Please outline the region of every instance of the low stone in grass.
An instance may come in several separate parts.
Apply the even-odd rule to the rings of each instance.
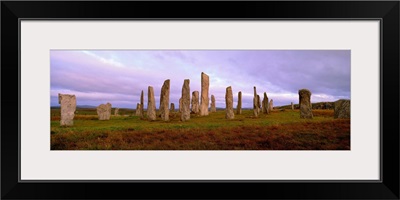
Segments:
[[[105,103],[107,104],[102,104],[98,106],[96,110],[97,110],[98,118],[100,120],[110,120],[111,114],[111,106],[113,106],[109,103]]]
[[[334,118],[350,118],[350,100],[342,99],[339,100],[334,102]]]

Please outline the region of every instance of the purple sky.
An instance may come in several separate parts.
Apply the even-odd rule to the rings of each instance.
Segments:
[[[343,98],[350,99],[350,50],[195,50],[177,51],[155,50],[142,51],[136,50],[87,50],[52,50],[50,54],[51,92],[51,106],[58,106],[58,93],[69,94],[75,94],[77,99],[77,105],[88,105],[97,106],[103,103],[111,102],[112,107],[129,108],[136,108],[136,104],[140,102],[140,92],[144,90],[145,106],[147,108],[147,92],[148,86],[153,86],[158,110],[160,91],[165,79],[171,79],[170,103],[174,103],[177,109],[184,79],[190,79],[190,91],[201,91],[201,72],[208,74],[210,78],[210,93],[216,97],[216,106],[224,108],[226,87],[232,86],[234,97],[234,108],[237,104],[237,92],[242,91],[243,107],[252,108],[253,86],[257,86],[257,92],[261,98],[266,91],[269,99],[273,99],[275,106],[298,103],[298,89],[308,88],[312,93],[311,102],[333,101]]]

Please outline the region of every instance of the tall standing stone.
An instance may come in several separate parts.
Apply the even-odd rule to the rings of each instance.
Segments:
[[[341,99],[339,100],[334,102],[334,118],[350,118],[350,100]]]
[[[200,114],[201,116],[205,116],[208,115],[209,99],[209,76],[206,74],[202,72],[201,75],[201,97]]]
[[[189,83],[190,85],[190,81],[189,79],[185,79],[182,88],[182,108],[181,117],[181,121],[186,121],[190,119],[190,88]]]
[[[292,101],[291,104],[291,109],[294,110],[294,105]]]
[[[254,90],[253,105],[253,113],[255,117],[258,117],[258,113],[259,115],[258,110],[259,112],[258,105],[258,100],[257,95],[256,88],[254,85]]]
[[[111,115],[111,106],[113,106],[109,103],[105,104],[102,104],[97,107],[97,112],[99,120],[109,120]]]
[[[241,114],[242,112],[242,93],[240,90],[238,93],[238,102],[236,112],[236,114]]]
[[[271,99],[269,103],[269,107],[267,108],[269,108],[269,112],[273,111],[273,99]]]
[[[213,95],[211,95],[211,105],[210,112],[216,112],[216,103],[215,96]]]
[[[258,111],[257,109],[258,115],[261,111],[261,100],[259,95],[257,95],[257,105]]]
[[[226,88],[226,93],[225,97],[226,105],[226,113],[225,118],[228,119],[234,119],[233,102],[233,95],[231,86],[230,86]]]
[[[155,102],[154,91],[153,87],[149,86],[148,89],[148,99],[147,112],[147,116],[148,120],[152,121],[156,120],[156,107]]]
[[[198,114],[199,112],[199,91],[195,91],[193,92],[192,93],[192,98],[191,105],[191,109],[193,113]]]
[[[114,113],[115,117],[116,116],[120,115],[118,114],[119,110],[119,108],[115,108]]]
[[[169,103],[170,85],[170,80],[168,79],[169,80],[165,80],[163,85],[161,89],[160,100],[160,105],[159,110],[160,108],[161,119],[164,121],[168,121],[169,119]]]
[[[269,108],[268,101],[268,97],[265,91],[264,94],[264,95],[262,103],[262,110],[264,114],[269,114]]]
[[[179,101],[179,111],[181,114],[182,110],[182,98],[180,98]]]
[[[61,112],[60,125],[63,126],[72,126],[73,124],[74,115],[76,110],[76,99],[75,95],[65,94],[60,94],[59,92],[58,96],[59,104],[61,104],[60,106]]]
[[[137,103],[136,111],[135,115],[138,116],[142,116],[141,113],[141,108],[140,103]]]
[[[143,120],[144,116],[144,93],[142,89],[141,93],[140,104],[140,116]]]
[[[175,112],[175,108],[174,103],[171,103],[170,106],[170,112]]]
[[[300,118],[303,118],[312,119],[313,117],[311,103],[311,93],[309,90],[305,89],[302,89],[298,91],[299,96],[299,100],[300,114]]]

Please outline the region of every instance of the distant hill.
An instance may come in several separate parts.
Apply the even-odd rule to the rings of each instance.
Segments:
[[[77,108],[96,108],[96,106],[86,105],[77,105]]]
[[[80,108],[96,108],[96,106],[86,105],[78,105],[75,107]],[[59,110],[60,106],[51,106],[52,109],[57,109],[58,108]]]
[[[312,109],[333,109],[334,107],[334,102],[318,102],[316,103],[312,103]],[[291,105],[286,105],[282,106],[277,106],[273,108],[277,109],[291,109]],[[299,104],[294,104],[294,108],[297,109],[299,109]]]

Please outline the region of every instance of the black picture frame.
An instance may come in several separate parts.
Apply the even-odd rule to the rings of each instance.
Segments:
[[[142,2],[136,1],[58,1],[1,1],[1,85],[2,95],[1,102],[2,106],[1,125],[1,199],[147,199],[256,199],[399,199],[399,61],[399,13],[400,3],[396,1],[273,1],[233,2],[223,1],[217,2],[205,1],[199,2],[177,1],[173,2],[161,1],[157,2],[153,1]],[[165,181],[131,182],[51,182],[19,182],[19,148],[18,133],[20,129],[20,77],[16,78],[19,73],[19,22],[20,18],[29,19],[144,19],[162,18],[188,20],[204,19],[208,20],[219,19],[316,19],[334,19],[338,20],[359,19],[381,19],[381,103],[381,143],[382,147],[381,168],[382,180],[378,182],[301,182],[288,182],[284,181],[266,182],[194,181],[183,181],[179,182]]]

